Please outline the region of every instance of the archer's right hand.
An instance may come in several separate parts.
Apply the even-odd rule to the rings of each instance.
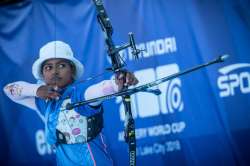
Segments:
[[[47,100],[47,99],[51,100],[52,99],[58,99],[60,97],[60,93],[58,93],[58,88],[54,86],[44,85],[40,86],[37,90],[36,95],[40,98]]]

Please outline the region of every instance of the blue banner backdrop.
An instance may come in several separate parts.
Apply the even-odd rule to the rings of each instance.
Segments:
[[[133,113],[136,123],[137,151],[138,165],[198,165],[250,165],[249,155],[250,151],[250,31],[250,3],[246,0],[181,0],[153,0],[104,0],[105,7],[110,18],[114,29],[114,41],[118,45],[128,42],[128,32],[134,32],[136,40],[137,47],[144,50],[137,61],[133,59],[130,48],[121,52],[129,70],[133,71],[139,79],[141,84],[178,72],[198,64],[206,62],[224,54],[230,54],[230,59],[222,64],[218,64],[164,83],[157,87],[163,92],[159,97],[151,94],[139,93],[132,96],[132,103]],[[91,0],[63,0],[59,1],[51,0],[33,0],[0,7],[0,69],[1,73],[0,88],[11,82],[21,80],[36,83],[31,73],[31,65],[38,56],[40,46],[52,40],[63,40],[71,45],[77,58],[85,65],[84,79],[102,72],[110,65],[105,49],[104,38],[97,21],[95,8]],[[0,90],[0,145],[1,165],[54,165],[54,153],[45,141],[43,122],[36,112],[19,105],[12,103]],[[123,127],[124,115],[121,98],[105,101],[105,125],[106,139],[114,160],[115,165],[128,165],[128,148],[123,139]],[[91,85],[101,80],[111,78],[112,74],[108,73],[99,79],[85,83]]]

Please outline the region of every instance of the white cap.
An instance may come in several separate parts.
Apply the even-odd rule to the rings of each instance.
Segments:
[[[76,71],[74,78],[77,80],[78,79],[81,77],[84,71],[84,67],[82,63],[73,56],[73,53],[71,47],[67,44],[61,41],[51,41],[43,46],[40,50],[39,54],[39,58],[33,63],[32,69],[32,73],[34,77],[38,80],[43,80],[41,65],[47,60],[51,59],[58,58],[66,59],[70,61],[75,65]]]

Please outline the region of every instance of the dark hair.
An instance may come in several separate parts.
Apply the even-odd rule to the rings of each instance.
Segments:
[[[72,61],[68,60],[70,65],[73,72],[74,77],[73,77],[75,80],[76,72],[76,67],[74,63]]]

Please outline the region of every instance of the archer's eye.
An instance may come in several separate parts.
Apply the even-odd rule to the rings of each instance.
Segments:
[[[61,69],[66,67],[66,64],[62,63],[58,65],[58,68]]]
[[[43,70],[48,71],[52,70],[53,67],[50,65],[45,65],[43,68]]]

